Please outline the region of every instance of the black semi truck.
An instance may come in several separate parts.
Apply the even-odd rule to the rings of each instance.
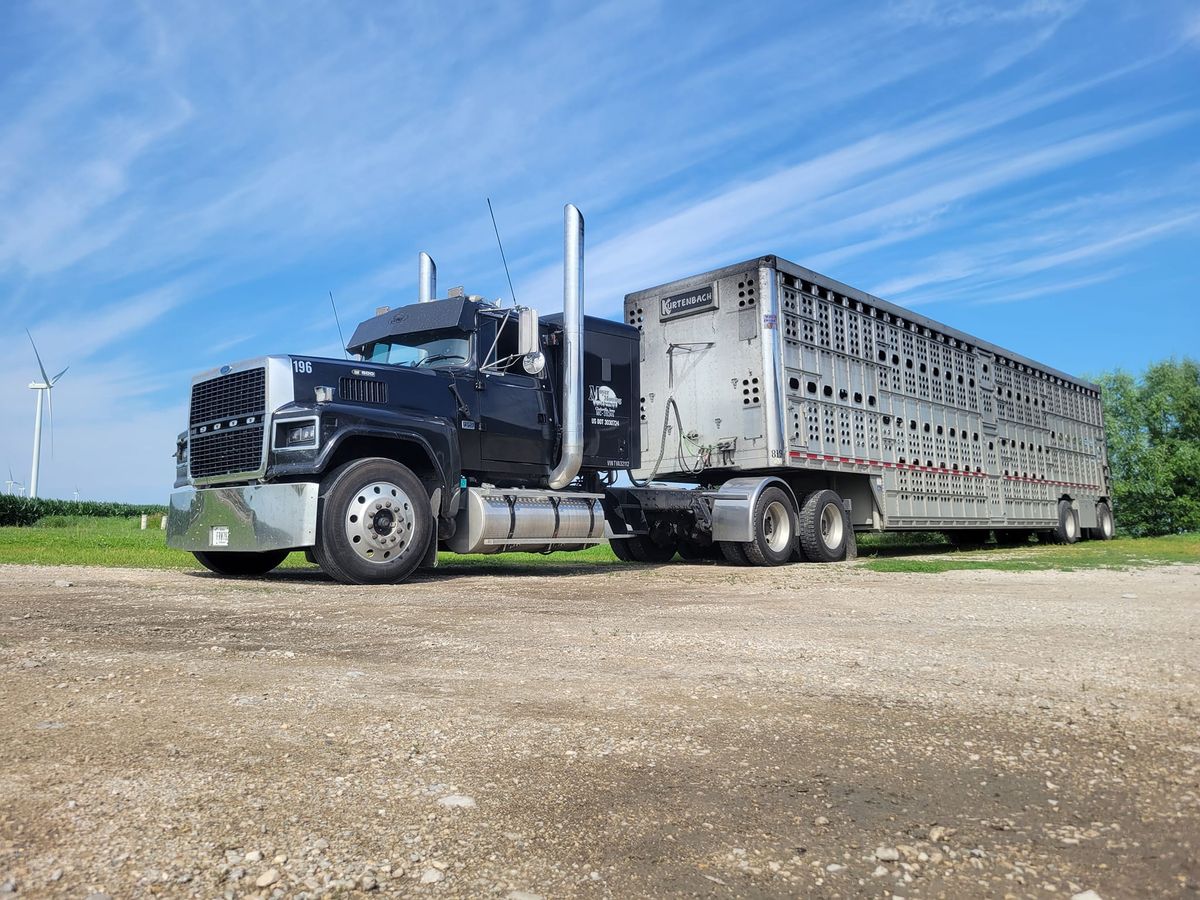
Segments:
[[[437,553],[572,552],[607,541],[620,559],[645,563],[713,556],[741,566],[841,560],[853,554],[855,530],[937,529],[964,543],[1041,534],[1059,541],[1110,537],[1114,531],[1098,388],[770,255],[626,296],[624,323],[584,315],[583,220],[575,206],[566,206],[563,313],[550,316],[455,291],[438,299],[434,261],[421,253],[418,303],[379,311],[358,326],[347,348],[352,360],[272,354],[200,373],[192,381],[188,429],[176,439],[177,476],[168,519],[168,541],[222,576],[262,575],[298,549],[342,583],[393,583],[437,562]]]

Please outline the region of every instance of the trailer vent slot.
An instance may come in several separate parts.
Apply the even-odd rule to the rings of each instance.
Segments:
[[[351,402],[379,404],[386,404],[388,400],[388,383],[370,379],[347,377],[341,377],[339,381],[339,394],[342,399]]]

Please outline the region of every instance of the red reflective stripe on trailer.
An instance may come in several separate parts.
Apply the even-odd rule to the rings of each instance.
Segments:
[[[960,470],[858,458],[841,457],[797,451],[789,451],[789,456],[799,458],[850,465],[860,465],[928,472],[953,476],[985,478],[990,477],[987,472]],[[1095,485],[1004,475],[1005,480],[1036,484],[1044,484],[1078,488],[1099,492],[1101,488]]]

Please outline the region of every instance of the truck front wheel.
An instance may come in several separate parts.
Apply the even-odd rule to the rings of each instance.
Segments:
[[[192,553],[200,564],[216,574],[228,577],[252,577],[264,575],[278,566],[290,554],[288,550],[258,552],[207,552],[197,551]]]
[[[318,536],[315,554],[322,569],[337,581],[346,584],[376,584],[400,582],[409,576],[422,561],[434,528],[428,495],[422,483],[410,469],[394,461],[381,458],[368,458],[350,462],[331,473],[322,483]]]

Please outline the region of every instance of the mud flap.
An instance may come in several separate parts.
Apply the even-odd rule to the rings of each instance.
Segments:
[[[418,567],[420,569],[433,569],[437,567],[438,563],[438,549],[437,530],[436,526],[431,530],[430,537],[425,553],[421,562]]]
[[[843,508],[843,514],[846,532],[845,562],[857,559],[858,555],[857,548],[856,534],[851,521],[849,512]]]
[[[431,495],[430,501],[431,507],[432,525],[428,543],[421,562],[418,566],[419,569],[435,569],[438,564],[439,520],[441,497],[441,488],[435,488]]]

